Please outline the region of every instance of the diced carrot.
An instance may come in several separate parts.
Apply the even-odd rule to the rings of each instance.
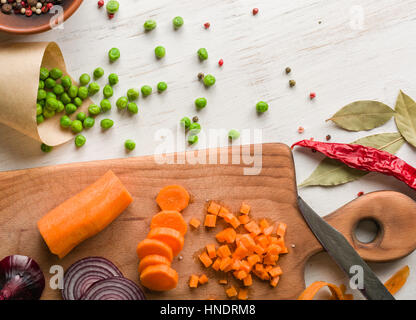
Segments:
[[[220,270],[223,271],[230,266],[233,262],[233,261],[230,257],[226,257],[222,259],[221,262],[220,266]]]
[[[268,236],[272,234],[273,232],[273,226],[269,226],[269,227],[264,228],[262,232],[265,236]]]
[[[278,244],[282,241],[279,242],[279,239],[277,237],[273,236],[269,236],[267,237],[268,239],[270,244]]]
[[[196,229],[200,226],[201,223],[199,219],[193,217],[190,221],[189,224]]]
[[[269,271],[268,271],[269,273],[273,278],[279,276],[283,274],[282,270],[280,266],[277,266],[273,268]]]
[[[240,239],[240,244],[243,244],[248,250],[253,251],[256,245],[255,241],[253,239],[250,235],[246,234],[243,234]]]
[[[249,205],[245,203],[242,203],[241,207],[240,208],[240,213],[248,215],[246,214],[249,214],[250,210],[251,209]]]
[[[239,270],[234,272],[234,276],[239,280],[242,280],[246,278],[248,274],[246,271],[242,270]]]
[[[216,235],[216,239],[220,242],[232,243],[235,241],[236,237],[236,232],[234,229],[230,228],[227,228],[220,232]]]
[[[265,271],[269,273],[269,271],[274,267],[270,265],[265,265],[264,268]]]
[[[228,257],[231,256],[231,252],[228,246],[229,245],[222,245],[222,247],[221,245],[217,251],[217,255],[222,258]]]
[[[242,259],[246,257],[249,253],[249,250],[245,247],[243,243],[239,243],[241,244],[237,246],[237,247],[233,254],[233,257],[236,258]]]
[[[263,264],[270,265],[276,265],[277,260],[278,262],[279,257],[278,255],[268,254],[264,257],[263,262]]]
[[[270,281],[270,285],[273,287],[276,287],[280,279],[280,278],[279,276],[275,276],[277,277],[273,277]]]
[[[212,269],[216,270],[214,271],[219,271],[220,269],[221,261],[222,259],[218,257],[214,262],[212,265]]]
[[[221,207],[218,213],[219,218],[220,217],[223,217],[225,213],[226,214],[230,213],[229,210],[224,207]]]
[[[238,295],[238,299],[241,300],[247,300],[248,298],[248,289],[242,288],[239,291]]]
[[[250,217],[247,215],[241,214],[238,218],[241,224],[246,224],[250,221]]]
[[[140,276],[140,280],[142,285],[147,288],[154,291],[165,291],[173,289],[177,286],[178,280],[178,275],[176,271],[170,267],[164,264],[157,265],[151,265],[144,269]]]
[[[243,282],[244,286],[251,286],[252,284],[252,278],[251,274],[248,274],[246,278],[243,279]]]
[[[199,284],[203,285],[204,284],[208,282],[209,281],[208,277],[204,274],[202,274],[199,278]]]
[[[211,201],[207,210],[210,213],[216,216],[217,214],[218,216],[219,210],[220,212],[221,206],[220,205],[213,201]]]
[[[232,269],[235,270],[239,270],[241,267],[241,260],[237,259],[234,259],[234,261],[232,265]]]
[[[261,258],[256,254],[254,254],[249,256],[248,255],[247,260],[250,265],[251,266],[255,265],[257,263],[261,262]]]
[[[265,251],[265,249],[259,245],[256,245],[254,249],[254,252],[257,254],[262,255]]]
[[[249,232],[251,233],[251,232],[257,235],[261,233],[261,229],[260,228],[256,222],[252,220],[248,223],[244,225],[245,229]]]
[[[229,263],[227,267],[223,270],[222,271],[226,273],[232,271],[233,271],[233,267],[234,261],[235,260],[231,259],[231,263]]]
[[[287,228],[287,225],[284,223],[279,223],[279,224],[277,228],[276,233],[279,238],[284,238]]]
[[[194,274],[190,276],[189,285],[190,288],[197,288],[199,283],[199,276]]]
[[[206,247],[208,255],[211,259],[215,258],[216,256],[216,251],[215,244],[208,244]]]
[[[148,255],[146,256],[142,259],[140,261],[138,269],[139,274],[148,266],[150,265],[165,264],[169,266],[171,265],[171,261],[167,258],[163,256],[159,255],[153,254],[152,255]]]
[[[205,218],[204,226],[207,227],[215,227],[216,225],[216,217],[217,217],[216,215],[208,214],[207,214]]]
[[[232,286],[226,290],[226,293],[229,298],[231,298],[237,296],[237,292],[235,287],[233,286]]]
[[[186,189],[181,186],[177,185],[171,185],[165,187],[161,189],[156,198],[156,202],[162,210],[174,210],[179,212],[183,210],[188,206],[190,198],[189,194]]]
[[[261,246],[261,247],[265,248],[269,246],[269,241],[265,235],[260,235],[255,238],[255,242]]]
[[[282,252],[282,248],[278,245],[276,244],[272,244],[266,249],[268,250],[266,250],[268,254],[277,255],[281,253]]]
[[[230,221],[229,223],[231,224],[234,229],[238,228],[240,225],[241,224],[239,220],[236,216],[233,215],[233,216]]]
[[[153,229],[159,227],[166,227],[174,229],[180,232],[183,236],[186,234],[187,230],[187,225],[181,214],[177,211],[162,211],[152,217],[150,228]]]
[[[203,263],[206,268],[208,268],[213,262],[211,258],[210,258],[206,252],[203,252],[203,253],[199,255],[199,258],[202,263]]]
[[[111,170],[106,173],[98,180],[79,193],[64,202],[41,218],[37,224],[38,228],[50,251],[55,254],[60,258],[64,257],[74,248],[85,240],[95,235],[104,229],[124,211],[133,200],[131,196],[127,190],[116,175]]]
[[[161,241],[165,243],[171,247],[174,256],[177,256],[182,249],[184,244],[184,238],[180,233],[180,232],[174,229],[170,228],[163,227],[159,227],[157,228],[151,229],[147,237],[149,239],[153,239]]]
[[[263,230],[268,227],[269,227],[269,224],[266,219],[262,219],[261,221],[260,219],[259,226],[261,229],[262,230]]]
[[[241,264],[240,270],[242,270],[246,272],[247,273],[249,273],[251,271],[252,267],[248,262],[247,260],[243,260],[242,259]]]
[[[145,257],[149,255],[160,255],[165,257],[170,261],[172,261],[173,257],[173,253],[171,247],[164,243],[164,242],[157,240],[145,239],[139,243],[136,250],[138,255],[139,259],[143,259]]]
[[[226,279],[221,279],[217,282],[220,282],[218,283],[224,285],[228,284],[228,280]]]
[[[284,254],[288,253],[288,250],[286,246],[283,238],[281,238],[277,240],[276,243],[281,248],[281,252],[279,253]]]

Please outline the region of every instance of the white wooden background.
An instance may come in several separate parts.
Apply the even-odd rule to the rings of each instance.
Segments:
[[[128,88],[166,81],[170,88],[162,95],[155,94],[139,102],[140,114],[134,118],[123,115],[114,110],[111,115],[117,125],[104,135],[98,127],[87,133],[87,145],[78,151],[71,142],[56,149],[51,154],[42,154],[39,144],[11,129],[0,125],[0,171],[90,160],[154,154],[157,143],[155,135],[160,128],[174,129],[179,119],[185,115],[192,116],[196,114],[193,104],[195,97],[206,96],[209,102],[207,108],[197,114],[204,129],[220,128],[225,129],[263,128],[263,142],[282,142],[290,144],[300,139],[313,137],[322,141],[328,133],[337,142],[349,142],[370,134],[396,131],[394,120],[370,132],[351,133],[341,130],[324,121],[342,106],[355,100],[376,99],[393,106],[400,88],[411,96],[416,97],[416,1],[406,0],[340,0],[336,1],[314,0],[291,1],[273,0],[183,0],[173,1],[121,0],[121,10],[112,21],[108,20],[103,9],[98,11],[95,0],[87,0],[61,30],[54,30],[40,35],[18,37],[0,34],[0,43],[15,41],[56,41],[62,47],[70,73],[76,77],[101,65],[107,73],[116,72],[121,78],[114,97],[122,96]],[[300,195],[324,216],[356,197],[357,192],[389,189],[403,192],[414,198],[416,193],[392,178],[371,174],[360,180],[340,187],[300,189]],[[395,297],[402,299],[416,299],[416,253],[399,261],[387,264],[371,264],[383,281],[406,263],[411,267],[410,281]],[[317,279],[339,283],[346,279],[326,254],[321,254],[311,259],[306,271],[307,284]],[[296,151],[295,156],[298,181],[305,180],[322,157],[318,154]],[[215,87],[206,91],[195,78],[200,71],[213,73],[218,80]],[[406,145],[397,154],[411,164],[416,165],[415,150]],[[122,57],[118,62],[109,66],[107,51],[113,46],[121,48]],[[270,111],[259,118],[253,108],[258,100],[269,101]],[[142,25],[149,17],[158,21],[158,28],[150,33],[144,33]],[[158,44],[167,48],[166,58],[157,62],[152,51]],[[180,14],[185,20],[185,26],[176,32],[172,30],[171,19]],[[136,140],[138,148],[132,153],[127,155],[122,142],[129,138]],[[196,57],[196,50],[201,47],[207,47],[210,59],[201,64]],[[288,86],[288,80],[294,78],[298,83],[292,90]],[[258,16],[251,16],[252,7],[260,7]],[[316,92],[317,98],[311,102],[308,97],[310,91]],[[287,65],[293,70],[289,77],[283,73]],[[212,24],[209,30],[203,29],[203,23],[208,21]],[[304,126],[305,132],[301,135],[297,133],[298,126]],[[219,68],[216,61],[224,58],[224,66]],[[228,144],[225,136],[222,144]]]

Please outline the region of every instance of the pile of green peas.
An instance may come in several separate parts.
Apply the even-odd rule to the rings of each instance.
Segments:
[[[183,117],[180,121],[181,126],[188,134],[187,140],[189,145],[193,145],[197,143],[199,139],[198,136],[201,130],[201,125],[197,122],[193,120],[195,119],[192,120],[188,117]]]

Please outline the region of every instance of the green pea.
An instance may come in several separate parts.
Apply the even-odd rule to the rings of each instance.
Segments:
[[[101,113],[101,107],[95,104],[93,104],[89,106],[88,109],[89,114],[95,116]]]
[[[110,61],[111,62],[113,62],[119,59],[121,54],[120,55],[120,50],[117,48],[114,48],[110,49],[110,50],[108,54]]]
[[[66,89],[67,89],[72,85],[72,81],[70,77],[69,76],[66,76],[62,77],[61,81],[61,85]]]
[[[178,29],[183,26],[184,22],[183,18],[179,16],[178,16],[173,19],[173,25],[175,29]]]
[[[45,108],[50,111],[55,111],[58,107],[58,102],[57,100],[53,98],[50,98],[46,100],[46,103]]]
[[[231,140],[235,140],[239,138],[240,136],[240,132],[234,129],[230,130],[228,134],[228,138]]]
[[[165,48],[162,46],[157,46],[155,49],[155,56],[159,59],[163,58],[165,56],[166,52]]]
[[[52,92],[48,92],[46,93],[46,97],[45,99],[47,100],[52,98],[53,99],[57,99],[57,96]]]
[[[48,153],[52,151],[53,149],[54,148],[43,143],[41,145],[41,150],[46,153]]]
[[[49,70],[46,68],[42,68],[44,67],[40,68],[40,80],[46,80],[49,76]]]
[[[81,147],[84,145],[85,145],[86,141],[86,137],[82,135],[77,135],[74,141],[76,146],[76,147],[80,148]]]
[[[104,74],[105,73],[103,68],[99,67],[95,69],[93,73],[95,79],[97,79],[101,78]]]
[[[44,89],[45,85],[45,83],[42,79],[41,81],[40,79],[38,89]]]
[[[197,98],[195,101],[195,105],[198,109],[202,109],[206,107],[207,103],[207,99],[202,97],[203,98]]]
[[[37,100],[42,100],[46,98],[47,92],[45,90],[41,89],[39,89],[38,92],[37,96]]]
[[[79,120],[75,120],[73,121],[72,121],[71,125],[71,129],[73,133],[78,133],[82,132],[83,129],[83,125],[81,121]]]
[[[204,48],[200,48],[197,52],[198,56],[201,61],[209,59],[208,58],[208,51]]]
[[[116,85],[117,83],[118,85],[119,79],[119,78],[117,74],[113,73],[111,73],[108,78],[109,84],[112,86]]]
[[[130,151],[134,150],[136,146],[136,143],[132,140],[128,139],[130,140],[126,140],[125,143],[125,148]]]
[[[64,105],[68,105],[67,104],[71,103],[72,100],[66,92],[64,93],[60,96],[60,99]]]
[[[79,81],[81,86],[85,86],[88,85],[91,79],[91,77],[87,74],[85,73],[81,75]]]
[[[77,97],[73,99],[73,103],[78,107],[79,107],[83,104],[83,100],[81,98]]]
[[[106,130],[109,129],[114,125],[114,121],[110,119],[103,119],[102,121],[101,119],[100,125],[102,128]]]
[[[86,118],[87,117],[86,114],[84,112],[80,112],[76,115],[76,119],[81,121],[82,123]]]
[[[214,85],[216,83],[216,79],[213,75],[209,74],[205,76],[203,80],[204,84],[206,87],[210,87]]]
[[[89,84],[88,91],[90,96],[94,95],[98,92],[100,91],[100,87],[98,83],[94,82],[93,82]]]
[[[127,90],[127,96],[130,101],[135,100],[137,100],[139,97],[139,91],[136,89],[132,89],[134,88]]]
[[[42,100],[38,100],[37,103],[42,106],[42,109],[46,104],[46,100],[44,99]]]
[[[191,135],[195,135],[199,133],[200,133],[201,129],[201,127],[199,123],[194,122],[190,124],[189,128]]]
[[[88,117],[84,120],[83,124],[84,128],[87,128],[88,129],[93,127],[95,123],[95,119],[92,117]]]
[[[197,135],[191,134],[187,137],[189,138],[187,139],[189,144],[192,145],[197,143],[199,139]]]
[[[51,118],[55,116],[55,111],[46,109],[43,110],[43,115],[45,119],[47,119]]]
[[[150,31],[156,28],[157,26],[157,24],[155,20],[146,20],[144,24],[144,28],[146,31]]]
[[[165,91],[167,88],[168,87],[166,82],[159,82],[157,85],[158,92],[160,92],[160,93]]]
[[[60,124],[62,128],[69,128],[71,126],[72,122],[72,121],[67,115],[63,115],[65,116],[62,116],[60,120]]]
[[[37,123],[38,124],[45,122],[44,121],[44,116],[43,115],[39,115],[36,117]]]
[[[67,104],[65,107],[65,111],[67,115],[74,114],[72,113],[76,112],[77,108],[76,105],[75,105],[71,103]]]
[[[55,80],[60,79],[63,75],[63,71],[58,68],[53,68],[50,72],[50,77],[54,79]]]
[[[103,89],[103,94],[105,98],[109,98],[112,97],[114,92],[112,87],[109,85],[105,85]]]
[[[267,111],[269,107],[267,103],[263,101],[261,101],[256,104],[256,108],[257,112],[262,113]]]
[[[87,87],[83,86],[81,86],[80,88],[79,86],[78,93],[78,97],[83,100],[87,99],[88,95],[89,95],[89,91]]]
[[[56,81],[55,80],[51,78],[47,78],[45,81],[45,87],[49,89],[53,89],[56,85]]]
[[[62,101],[58,100],[58,105],[56,111],[56,113],[58,113],[62,112],[65,108],[65,106]]]
[[[73,85],[71,85],[70,88],[69,87],[67,94],[68,92],[69,97],[74,98],[78,96],[78,87]]]
[[[43,107],[39,104],[37,104],[37,110],[36,114],[37,116],[42,114],[43,110]]]
[[[152,92],[152,87],[149,86],[149,85],[145,85],[141,87],[141,91],[143,96],[145,97],[150,95]]]
[[[129,101],[127,97],[121,97],[117,100],[116,105],[119,110],[125,109],[127,106]]]
[[[180,120],[180,124],[182,128],[189,129],[190,125],[191,125],[191,121],[190,118],[186,117],[185,117]]]
[[[138,107],[136,103],[132,102],[130,102],[129,104],[128,102],[127,108],[129,112],[133,114],[137,114],[138,112]]]
[[[107,3],[106,8],[107,12],[110,14],[115,14],[119,9],[119,2],[114,0],[111,0]]]
[[[106,112],[111,110],[112,106],[110,101],[107,99],[103,99],[100,104],[102,112]]]
[[[60,94],[64,93],[65,89],[64,88],[61,84],[57,84],[53,89],[53,92],[57,95],[62,95]]]

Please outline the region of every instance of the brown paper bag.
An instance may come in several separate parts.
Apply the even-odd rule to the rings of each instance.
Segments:
[[[49,69],[56,68],[61,69],[66,76],[67,74],[66,65],[61,51],[58,45],[53,42],[33,42],[31,43],[17,43],[9,45],[0,46],[0,122],[5,124],[33,138],[50,146],[54,146],[59,145],[68,141],[74,137],[70,129],[65,130],[60,127],[60,118],[64,113],[57,115],[50,119],[46,119],[42,124],[37,125],[36,116],[36,105],[40,71],[41,66]],[[89,99],[86,99],[78,111],[86,111],[88,107],[93,102]]]

